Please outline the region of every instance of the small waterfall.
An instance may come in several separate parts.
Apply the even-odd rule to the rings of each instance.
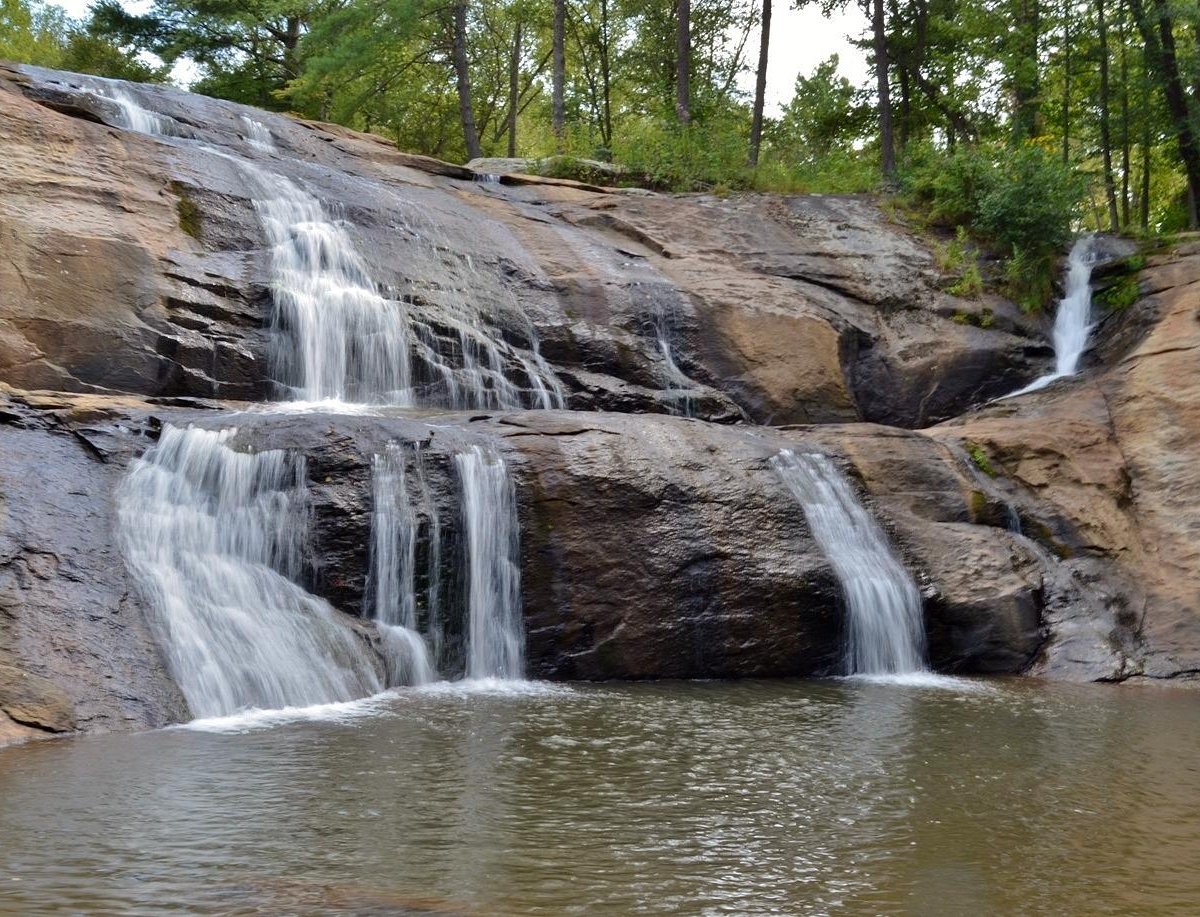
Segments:
[[[302,569],[307,523],[304,460],[281,451],[241,452],[229,447],[236,430],[214,431],[166,426],[157,445],[133,464],[117,495],[125,556],[152,609],[151,622],[171,672],[196,717],[222,716],[248,708],[278,708],[350,700],[378,692],[382,687],[364,643],[330,605],[297,585]]]
[[[415,576],[418,521],[408,496],[404,453],[398,444],[389,443],[382,454],[374,456],[372,471],[373,512],[370,572],[367,593],[369,611],[377,625],[388,666],[388,685],[430,683],[436,676],[429,651],[418,630],[418,615]]]
[[[815,539],[829,561],[841,585],[848,613],[845,665],[848,674],[898,674],[924,671],[924,634],[921,597],[917,587],[892,550],[883,531],[858,500],[850,484],[828,457],[820,454],[797,454],[785,449],[772,459],[772,464],[803,509]]]
[[[497,185],[501,183],[501,175],[493,173],[480,173],[474,173],[474,182],[487,185]]]
[[[408,320],[400,303],[381,297],[344,225],[329,219],[319,201],[286,178],[245,162],[243,166],[263,191],[253,202],[271,247],[272,287],[275,307],[272,322],[277,334],[277,375],[301,401],[327,401],[410,406],[413,402],[409,357],[411,342]]]
[[[119,82],[99,77],[87,77],[86,88],[94,94],[115,104],[119,112],[121,127],[139,133],[150,135],[169,136],[172,132],[172,121],[167,117],[145,109],[134,98]]]
[[[1052,336],[1056,359],[1055,372],[1044,375],[1023,388],[1004,397],[1012,397],[1041,389],[1061,378],[1073,375],[1077,372],[1078,364],[1086,348],[1090,329],[1091,293],[1090,282],[1093,264],[1091,237],[1085,236],[1076,241],[1069,255],[1065,294],[1058,304]]]
[[[245,115],[241,115],[240,120],[246,131],[245,138],[250,145],[262,151],[275,151],[276,149],[273,138],[270,131],[263,123]]]
[[[519,538],[514,485],[502,457],[494,449],[475,446],[454,456],[462,491],[462,513],[467,545],[468,578],[468,629],[466,674],[470,678],[521,679],[524,673],[524,640],[520,593]]]

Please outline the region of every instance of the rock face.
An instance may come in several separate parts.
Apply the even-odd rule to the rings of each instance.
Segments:
[[[259,400],[270,395],[269,254],[252,200],[263,196],[261,171],[281,176],[340,210],[376,284],[437,324],[444,315],[474,315],[498,339],[520,344],[532,328],[567,389],[569,407],[588,410],[678,412],[685,401],[697,416],[776,423],[872,420],[913,427],[948,417],[1033,375],[1049,353],[1011,303],[970,303],[944,294],[933,254],[868,199],[674,196],[608,192],[550,179],[518,185],[478,185],[469,170],[399,153],[378,139],[151,86],[123,90],[164,119],[165,137],[125,130],[109,83],[34,68],[0,69],[0,139],[5,149],[0,235],[8,256],[0,266],[0,380],[19,387]],[[993,308],[994,324],[986,329],[951,319]],[[274,150],[252,138],[251,120],[270,130]],[[686,380],[676,379],[662,352],[666,342]],[[686,387],[686,400],[663,390]]]
[[[1200,244],[1193,240],[1150,260],[1139,279],[1143,298],[1125,313],[1106,320],[1108,340],[1099,345],[1112,364],[930,430],[940,440],[970,441],[984,450],[1031,537],[1063,558],[1063,566],[1091,600],[1051,609],[1052,639],[1037,670],[1052,674],[1117,679],[1140,675],[1166,679],[1200,672],[1200,568],[1197,551],[1200,516],[1196,499],[1200,482],[1200,385],[1195,378],[1195,355],[1200,343]]]
[[[472,170],[398,152],[380,139],[154,87],[125,87],[53,71],[0,67],[0,385],[0,742],[76,730],[152,728],[190,715],[152,638],[144,596],[124,565],[113,494],[128,465],[153,444],[165,424],[237,429],[235,448],[302,453],[312,514],[302,585],[348,616],[363,615],[369,565],[372,457],[396,442],[429,491],[418,515],[420,577],[439,580],[447,672],[461,671],[466,597],[462,493],[454,456],[479,443],[501,451],[516,484],[528,672],[560,680],[815,675],[839,672],[845,612],[837,579],[770,458],[784,448],[830,455],[885,530],[923,593],[931,665],[944,672],[1023,672],[1078,679],[1175,678],[1200,673],[1198,392],[1190,379],[1199,329],[1200,242],[1157,255],[1139,275],[1142,300],[1101,320],[1088,370],[1026,397],[985,404],[1029,381],[1053,361],[1043,326],[997,298],[972,303],[946,295],[933,252],[865,197],[673,196],[615,191],[525,175],[478,183]],[[379,296],[405,310],[440,347],[465,327],[491,341],[509,379],[540,359],[562,386],[566,410],[410,410],[272,412],[255,403],[285,397],[274,361],[285,327],[273,321],[271,254],[255,203],[281,180],[312,195],[350,237]],[[157,136],[126,129],[115,92],[128,92],[162,120]]]
[[[780,449],[819,450],[835,456],[886,525],[926,594],[932,662],[953,671],[1014,671],[1029,662],[1041,641],[1037,583],[1042,563],[1003,529],[970,524],[974,491],[969,475],[949,449],[920,434],[870,426],[769,429],[725,426],[665,416],[542,411],[510,414],[378,415],[243,412],[215,402],[175,407],[106,396],[32,395],[13,392],[3,413],[4,574],[0,639],[0,705],[14,725],[45,730],[143,728],[178,720],[188,715],[147,630],[144,597],[122,563],[112,490],[125,465],[151,445],[165,424],[237,429],[235,448],[290,450],[304,454],[312,514],[306,587],[349,615],[362,615],[371,529],[371,460],[390,443],[421,447],[424,474],[440,528],[444,615],[451,671],[461,655],[465,611],[462,500],[452,457],[475,442],[500,448],[516,481],[529,672],[545,678],[572,679],[810,675],[840,672],[842,609],[838,584],[802,513],[769,461]],[[969,542],[971,560],[991,564],[990,590],[946,561],[947,547]]]

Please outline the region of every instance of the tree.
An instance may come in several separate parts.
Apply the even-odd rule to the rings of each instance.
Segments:
[[[1100,84],[1099,107],[1100,133],[1103,169],[1103,179],[1108,210],[1110,229],[1114,232],[1118,231],[1120,223],[1116,197],[1116,185],[1113,172],[1110,117],[1109,54],[1104,0],[1096,0],[1099,50],[1099,76]]]
[[[761,23],[760,45],[750,139],[749,164],[753,167],[758,165],[762,133],[769,51],[770,32],[772,9],[770,0],[763,0]]]
[[[677,0],[676,79],[676,101],[675,105],[677,118],[680,124],[687,125],[691,120],[690,93],[691,43],[691,0]]]
[[[471,78],[467,52],[467,0],[456,0],[453,9],[453,49],[452,54],[455,73],[460,117],[468,159],[475,159],[481,157],[482,153],[475,121],[472,100]]]
[[[883,0],[871,0],[872,4],[871,10],[874,62],[876,81],[881,153],[881,169],[884,180],[889,183],[894,180],[896,172],[896,159],[889,75],[890,62],[888,55],[886,22],[885,18]]]
[[[554,0],[553,45],[552,108],[553,129],[560,153],[562,152],[565,127],[565,118],[564,97],[566,77],[565,48],[566,0]]]
[[[1172,127],[1177,139],[1179,155],[1183,165],[1188,188],[1187,219],[1189,228],[1200,228],[1200,216],[1197,211],[1200,203],[1200,134],[1193,111],[1196,100],[1190,99],[1181,74],[1175,43],[1175,25],[1165,0],[1130,0],[1130,7],[1144,40],[1147,59],[1161,87],[1172,122]]]

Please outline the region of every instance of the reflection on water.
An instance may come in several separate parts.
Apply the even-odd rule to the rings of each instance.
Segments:
[[[65,910],[160,914],[167,905],[202,913],[511,914],[1192,913],[1200,894],[1200,693],[992,681],[986,690],[848,681],[666,684],[499,693],[476,689],[419,690],[369,702],[369,710],[216,731],[182,730],[48,742],[0,751],[0,912],[26,914]]]

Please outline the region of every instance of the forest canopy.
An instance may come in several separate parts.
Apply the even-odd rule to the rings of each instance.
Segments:
[[[1200,182],[1200,4],[1174,0],[822,0],[824,13],[848,8],[861,18],[859,45],[870,64],[871,80],[859,86],[840,76],[837,56],[798,76],[790,100],[775,113],[764,110],[765,70],[770,54],[790,54],[770,44],[771,0],[214,0],[154,0],[146,13],[131,14],[116,0],[98,0],[82,23],[37,0],[0,0],[0,57],[136,80],[163,80],[179,62],[187,62],[194,91],[383,134],[404,149],[458,161],[484,156],[527,156],[564,175],[603,167],[608,178],[670,190],[889,191],[929,223],[962,230],[1007,257],[1014,279],[1045,263],[1079,227],[1147,234],[1196,227]]]

